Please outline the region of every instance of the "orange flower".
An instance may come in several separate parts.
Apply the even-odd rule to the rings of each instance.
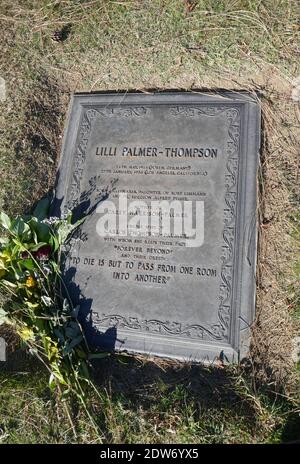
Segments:
[[[26,284],[25,282],[26,287],[31,288],[35,287],[36,283],[35,279],[31,276],[29,276],[26,280]]]

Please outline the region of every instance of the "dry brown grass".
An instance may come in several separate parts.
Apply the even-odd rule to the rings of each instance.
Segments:
[[[290,303],[290,287],[294,284],[296,277],[294,272],[297,243],[291,232],[292,228],[291,219],[295,213],[295,209],[299,206],[299,166],[300,130],[297,107],[290,99],[291,88],[280,86],[276,93],[276,99],[263,102],[264,136],[264,143],[262,149],[262,173],[260,199],[260,211],[258,267],[257,280],[257,314],[256,321],[253,327],[252,359],[257,377],[262,381],[274,384],[275,389],[289,390],[296,388],[293,362],[291,358],[292,340],[299,332],[299,323],[295,323],[293,316],[294,307]]]

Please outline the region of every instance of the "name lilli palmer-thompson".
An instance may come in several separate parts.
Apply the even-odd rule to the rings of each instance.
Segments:
[[[97,146],[96,148],[95,155],[101,157],[115,156],[128,157],[153,157],[164,156],[168,158],[204,158],[216,159],[218,155],[218,148],[186,147],[140,147],[136,146],[130,147],[117,147]]]

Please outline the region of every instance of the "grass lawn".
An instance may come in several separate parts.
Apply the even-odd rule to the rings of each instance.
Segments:
[[[219,368],[196,366],[140,357],[113,357],[98,362],[95,371],[101,398],[89,398],[98,419],[100,435],[95,435],[83,411],[74,409],[75,438],[62,404],[49,395],[47,373],[35,362],[12,350],[17,344],[13,335],[1,330],[10,340],[10,364],[0,369],[0,443],[95,442],[116,443],[268,443],[300,440],[299,355],[294,347],[300,324],[300,260],[299,255],[300,229],[299,196],[300,108],[300,6],[299,0],[135,0],[131,1],[89,0],[2,0],[0,11],[1,33],[0,80],[0,208],[11,214],[23,213],[53,187],[69,100],[73,92],[85,91],[179,89],[186,90],[217,89],[258,91],[262,104],[263,132],[259,185],[259,242],[257,284],[257,315],[253,330],[249,359],[241,366]]]

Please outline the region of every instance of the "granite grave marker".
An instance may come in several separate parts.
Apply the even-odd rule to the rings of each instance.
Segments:
[[[260,110],[255,96],[229,92],[214,95],[203,93],[110,94],[77,94],[73,96],[66,128],[56,191],[56,202],[63,214],[72,209],[79,215],[89,210],[88,217],[65,251],[65,279],[75,303],[80,302],[80,313],[90,343],[108,349],[124,350],[183,359],[214,361],[221,354],[231,362],[247,353],[249,341],[249,328],[254,318],[255,296],[256,232],[256,177],[260,138]]]

